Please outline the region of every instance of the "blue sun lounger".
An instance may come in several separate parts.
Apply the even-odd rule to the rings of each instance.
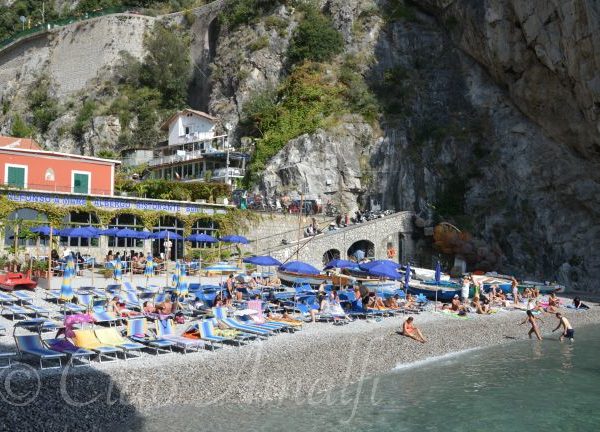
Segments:
[[[57,369],[62,367],[62,359],[67,356],[62,353],[55,351],[45,347],[39,335],[21,335],[19,336],[14,336],[17,349],[21,356],[28,355],[39,359],[40,369]],[[50,366],[44,367],[44,361],[58,361],[58,366]]]
[[[20,319],[24,320],[28,319],[28,315],[33,313],[32,311],[21,306],[14,304],[9,305],[4,305],[1,311],[0,310],[0,315],[6,317],[10,316],[12,321]]]
[[[137,359],[141,358],[142,354],[141,350],[146,346],[123,337],[115,327],[95,327],[94,333],[99,342],[106,346],[111,346],[120,350],[123,354],[126,361],[129,359]],[[127,356],[131,354],[131,358]]]
[[[28,304],[33,302],[33,299],[30,294],[27,293],[23,291],[16,290],[12,292],[12,296],[16,297],[17,301],[22,305],[25,303],[29,303]]]
[[[0,352],[0,369],[5,369],[10,368],[12,364],[12,360],[16,355],[16,353],[12,352]]]
[[[273,331],[265,328],[261,328],[257,326],[245,324],[232,318],[227,318],[227,312],[226,308],[222,307],[213,308],[213,313],[215,318],[226,326],[247,333],[255,334],[262,337],[267,337],[273,334]]]
[[[27,304],[27,309],[31,310],[36,318],[40,317],[44,317],[44,316],[49,318],[52,311],[42,306],[35,305],[33,304]]]
[[[186,355],[188,350],[189,349],[193,349],[198,352],[200,348],[206,347],[203,341],[187,338],[175,334],[173,320],[171,319],[166,319],[164,320],[155,320],[155,326],[157,337],[162,339],[166,339],[174,342],[176,347],[181,348]]]
[[[17,298],[9,294],[2,292],[0,292],[0,303],[13,303],[17,302]]]
[[[127,337],[134,341],[145,345],[155,350],[155,354],[159,354],[159,352],[172,352],[172,347],[177,344],[172,340],[157,338],[148,334],[147,322],[146,318],[130,318],[127,323]]]
[[[91,366],[91,357],[97,354],[93,351],[76,346],[66,339],[49,339],[45,341],[52,350],[66,354],[69,359],[69,364],[74,367],[87,366]],[[79,365],[75,362],[79,360]]]
[[[138,297],[136,291],[126,291],[120,295],[121,300],[125,303],[126,308],[141,311],[142,309],[142,303]]]
[[[93,310],[91,315],[95,323],[107,323],[110,325],[116,324],[122,319],[107,311],[103,308],[97,307],[93,309]]]

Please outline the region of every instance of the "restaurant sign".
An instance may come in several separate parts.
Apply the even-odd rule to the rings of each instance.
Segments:
[[[131,198],[112,197],[108,198],[102,197],[84,197],[73,195],[62,195],[32,192],[9,192],[6,197],[12,201],[24,203],[28,202],[53,204],[60,206],[81,206],[85,205],[89,202],[93,206],[104,209],[113,210],[133,209],[137,210],[164,211],[176,214],[194,214],[198,213],[211,214],[225,214],[226,208],[215,208],[209,207],[203,204],[178,202],[162,200],[158,200]]]

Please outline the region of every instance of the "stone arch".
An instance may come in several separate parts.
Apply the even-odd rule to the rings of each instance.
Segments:
[[[340,250],[333,248],[328,250],[324,253],[322,257],[322,262],[324,266],[332,260],[341,258],[341,254]]]
[[[182,236],[184,236],[184,222],[175,216],[160,216],[152,230],[154,232],[166,230],[173,232]],[[183,256],[184,241],[180,240],[171,240],[172,246],[169,258],[174,260]],[[164,240],[155,239],[152,243],[152,254],[159,256],[160,254],[165,252],[164,244]]]
[[[347,253],[347,257],[355,257],[356,251],[362,251],[365,258],[375,258],[375,247],[374,243],[369,240],[364,239],[355,242],[348,248]]]

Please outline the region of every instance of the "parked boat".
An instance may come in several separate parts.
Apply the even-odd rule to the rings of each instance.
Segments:
[[[312,286],[317,286],[324,282],[335,286],[346,287],[351,286],[358,282],[360,282],[371,291],[377,293],[392,294],[396,292],[398,288],[398,284],[394,281],[377,279],[370,277],[360,277],[356,275],[336,273],[322,274],[306,274],[289,272],[278,269],[277,274],[283,285],[290,286],[294,286],[300,284],[308,284]]]
[[[435,270],[423,268],[415,267],[411,266],[411,270],[414,277],[420,280],[424,281],[431,280],[435,279]],[[450,281],[450,275],[442,273],[441,276],[441,281]]]
[[[34,290],[37,286],[37,282],[33,281],[27,276],[22,273],[7,273],[5,274],[0,274],[0,289],[7,291],[12,291],[16,289],[21,289]]]
[[[437,291],[437,301],[450,301],[456,294],[460,295],[461,287],[457,284],[449,283],[445,284],[442,282],[439,286],[433,282],[426,283],[416,280],[410,280],[409,285],[408,292],[414,295],[419,295],[421,294],[431,300],[435,300]]]

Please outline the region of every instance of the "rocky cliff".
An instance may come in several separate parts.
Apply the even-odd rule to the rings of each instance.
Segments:
[[[350,61],[378,103],[379,117],[371,120],[347,109],[314,131],[296,137],[267,162],[255,188],[266,193],[289,193],[308,187],[309,194],[331,200],[348,210],[373,203],[400,210],[413,209],[428,221],[448,220],[471,234],[452,247],[467,258],[472,268],[492,268],[534,278],[556,279],[576,290],[599,290],[594,277],[600,270],[600,176],[598,169],[600,161],[600,75],[599,4],[593,0],[562,2],[503,0],[322,0],[319,5],[343,37],[343,52],[325,66],[326,74],[336,75]],[[192,104],[222,118],[222,129],[229,131],[233,139],[251,147],[254,143],[245,137],[244,109],[257,93],[278,88],[290,73],[287,56],[288,45],[302,16],[292,1],[273,2],[260,16],[229,29],[213,20],[199,21],[190,26],[195,77],[189,91]],[[33,72],[43,68],[54,73],[56,95],[72,95],[97,87],[98,78],[109,72],[119,49],[141,56],[141,36],[148,25],[141,22],[112,29],[109,18],[104,33],[93,38],[104,48],[87,54],[84,41],[68,43],[69,32],[57,37],[55,45],[32,41],[25,50],[0,58],[1,95],[27,94]],[[102,140],[115,143],[119,119],[101,118],[91,123],[104,134]],[[95,29],[83,25],[77,37],[90,41]],[[70,145],[56,133],[52,145],[67,149]],[[70,47],[82,60],[60,57]],[[14,109],[27,110],[16,98]],[[85,77],[77,69],[90,69]]]

